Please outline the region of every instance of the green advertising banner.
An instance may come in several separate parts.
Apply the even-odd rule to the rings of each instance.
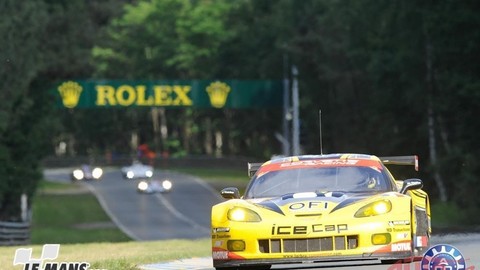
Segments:
[[[56,87],[59,105],[66,108],[96,108],[119,107],[184,107],[207,108],[252,108],[281,107],[283,100],[281,81],[253,80],[224,80],[220,81],[198,80],[167,80],[145,81],[103,80],[70,80],[59,83]]]

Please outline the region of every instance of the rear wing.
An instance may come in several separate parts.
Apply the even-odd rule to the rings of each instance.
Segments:
[[[411,155],[409,156],[397,156],[379,157],[379,158],[383,164],[388,165],[412,165],[414,166],[416,171],[419,171],[418,155]]]
[[[395,156],[379,157],[379,158],[383,164],[388,165],[410,165],[414,166],[416,171],[419,171],[419,167],[418,156],[416,155],[411,155],[409,156]],[[263,164],[264,163],[248,163],[248,176],[251,177],[256,173]]]
[[[248,163],[248,176],[251,177],[256,173],[263,163]]]

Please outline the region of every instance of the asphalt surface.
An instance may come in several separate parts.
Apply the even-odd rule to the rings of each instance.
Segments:
[[[463,256],[465,263],[464,267],[452,268],[444,267],[435,268],[435,270],[471,270],[480,269],[480,234],[476,233],[455,233],[457,234],[439,235],[432,236],[431,241],[432,246],[439,244],[447,244],[452,246],[458,250]],[[374,260],[375,261],[350,262],[307,263],[303,264],[275,265],[271,269],[312,270],[349,269],[362,270],[423,270],[419,261],[409,263],[383,264]],[[214,270],[212,263],[211,258],[194,258],[175,261],[140,266],[144,270],[165,270],[169,269],[198,270]],[[436,250],[441,251],[440,247],[436,247]],[[448,252],[452,250],[445,250]]]
[[[210,214],[212,205],[218,203],[223,200],[216,191],[200,179],[190,176],[167,171],[156,170],[152,179],[169,179],[173,184],[172,191],[168,193],[142,194],[136,191],[137,180],[127,180],[123,178],[119,170],[110,169],[105,171],[101,181],[92,181],[84,182],[87,187],[96,195],[102,206],[115,224],[130,237],[135,240],[143,241],[173,239],[193,239],[210,237]],[[44,173],[47,179],[63,182],[70,181],[68,169],[48,170]]]

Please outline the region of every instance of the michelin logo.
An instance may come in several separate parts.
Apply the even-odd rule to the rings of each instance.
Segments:
[[[32,258],[32,248],[20,248],[16,250],[15,255],[13,262],[13,266],[19,265],[23,265],[23,270],[89,270],[90,264],[86,262],[44,262],[47,260],[53,260],[57,259],[59,253],[60,245],[58,244],[47,244],[43,246],[41,257],[37,259]]]

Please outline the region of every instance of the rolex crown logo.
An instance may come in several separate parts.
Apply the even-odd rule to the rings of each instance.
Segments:
[[[206,90],[210,99],[211,105],[216,108],[220,108],[224,107],[229,93],[231,89],[226,83],[222,83],[222,82],[217,81],[212,83],[206,88]]]
[[[58,90],[61,96],[62,100],[64,106],[68,108],[72,108],[76,107],[79,101],[82,90],[83,90],[81,86],[76,82],[72,81],[68,81],[61,84],[58,88]]]

